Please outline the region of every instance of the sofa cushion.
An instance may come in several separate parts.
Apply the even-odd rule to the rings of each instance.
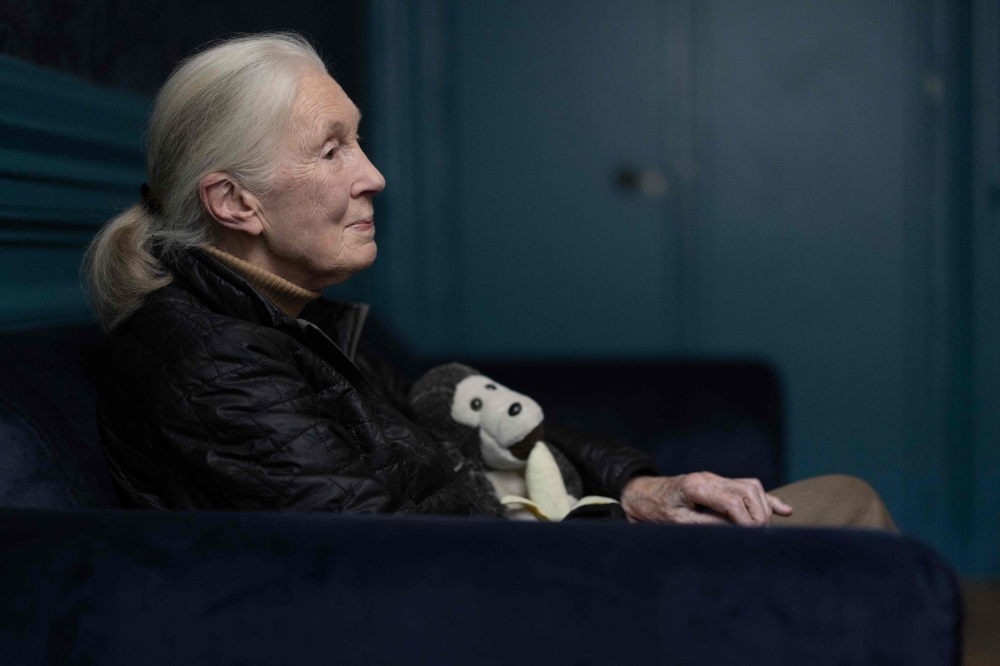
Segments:
[[[94,381],[100,367],[101,331],[96,325],[0,333],[0,506],[60,508],[112,508],[120,505],[112,483],[96,423],[97,388]]]

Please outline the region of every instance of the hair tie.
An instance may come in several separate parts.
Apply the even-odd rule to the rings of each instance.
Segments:
[[[158,198],[151,195],[151,190],[147,183],[143,183],[140,187],[140,195],[143,201],[144,206],[149,214],[154,215],[160,211],[160,203]]]

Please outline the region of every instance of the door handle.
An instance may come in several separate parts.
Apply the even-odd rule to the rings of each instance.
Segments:
[[[655,168],[640,168],[626,165],[618,167],[612,171],[612,180],[616,188],[626,194],[640,194],[646,198],[655,200],[663,197],[669,192],[669,182],[663,172]]]

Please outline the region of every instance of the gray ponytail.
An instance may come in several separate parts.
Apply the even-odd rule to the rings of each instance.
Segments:
[[[299,78],[304,68],[326,69],[313,47],[302,37],[291,32],[235,37],[192,56],[176,69],[158,93],[150,123],[147,170],[149,188],[159,205],[155,213],[138,203],[109,221],[96,235],[86,253],[82,269],[94,309],[106,331],[116,327],[140,307],[148,294],[170,283],[172,275],[151,252],[154,244],[164,256],[213,242],[211,221],[201,205],[197,185],[209,173],[225,171],[258,196],[266,194],[272,179],[274,158],[290,113]]]

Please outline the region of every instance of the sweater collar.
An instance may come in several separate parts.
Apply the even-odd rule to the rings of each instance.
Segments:
[[[205,249],[194,248],[169,257],[160,257],[174,275],[176,283],[195,296],[207,307],[217,313],[296,334],[301,329],[296,319],[263,294],[245,277]],[[315,293],[296,287],[311,296],[301,309],[297,318],[317,325],[353,362],[364,321],[370,308],[367,304],[332,301],[320,295],[312,297]]]
[[[218,248],[206,245],[202,248],[220,262],[244,279],[260,293],[270,300],[290,317],[297,318],[305,306],[322,296],[321,292],[307,290],[275,274],[254,265]]]

